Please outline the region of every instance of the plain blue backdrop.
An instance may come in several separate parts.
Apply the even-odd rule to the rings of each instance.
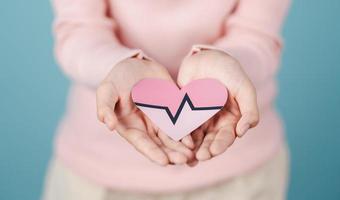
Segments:
[[[291,148],[292,158],[291,183],[289,193],[289,200],[340,200],[340,68],[339,64],[340,56],[340,0],[295,0],[293,5],[284,30],[285,46],[282,68],[279,75],[280,87],[280,93],[277,105],[286,122],[287,137]],[[37,200],[41,192],[44,174],[51,151],[52,140],[54,131],[63,112],[68,83],[55,64],[52,52],[52,46],[53,42],[50,29],[52,18],[52,11],[48,0],[41,1],[12,0],[1,2],[0,11],[0,92],[0,200]]]

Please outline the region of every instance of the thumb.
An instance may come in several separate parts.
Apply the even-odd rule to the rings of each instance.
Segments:
[[[113,84],[114,83],[108,82],[103,82],[97,89],[96,95],[97,111],[97,116],[100,121],[106,124],[106,126],[110,129],[108,130],[113,130],[115,127],[118,121],[116,116],[114,112],[116,104],[119,98],[118,93],[116,89]]]
[[[178,73],[177,79],[177,83],[179,87],[182,87],[186,85],[194,79],[193,74],[195,74],[191,72],[189,67],[181,67]]]
[[[179,69],[177,77],[177,83],[179,87],[183,87],[194,79],[195,69],[196,68],[192,66],[196,66],[197,62],[195,58],[193,58],[191,53],[185,57],[182,62]]]
[[[259,112],[257,102],[257,97],[255,88],[252,84],[249,79],[245,79],[241,85],[235,97],[239,107],[241,115],[241,117],[237,124],[236,128],[236,132],[237,136],[241,137],[245,134],[248,129],[254,127],[258,124],[259,120]]]

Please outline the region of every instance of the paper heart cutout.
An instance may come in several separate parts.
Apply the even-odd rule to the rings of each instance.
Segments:
[[[214,79],[199,79],[193,81],[181,88],[179,88],[176,84],[166,80],[149,78],[139,81],[133,88],[131,93],[132,99],[138,108],[157,126],[171,138],[177,141],[189,134],[205,122],[222,109],[226,102],[228,97],[227,88],[218,81]]]

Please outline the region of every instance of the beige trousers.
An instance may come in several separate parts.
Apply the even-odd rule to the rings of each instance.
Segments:
[[[195,191],[181,193],[167,194],[143,194],[128,192],[117,191],[101,187],[92,183],[85,179],[74,174],[56,160],[52,160],[47,177],[43,196],[43,200],[225,200],[284,200],[286,191],[289,163],[287,148],[284,146],[276,156],[261,167],[250,173],[232,179],[220,184]]]

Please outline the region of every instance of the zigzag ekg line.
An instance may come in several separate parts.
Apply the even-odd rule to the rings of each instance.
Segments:
[[[170,110],[167,106],[162,106],[147,104],[135,102],[135,103],[137,106],[153,108],[160,109],[164,109],[168,115],[173,124],[175,125],[180,114],[186,102],[188,103],[192,111],[193,110],[214,110],[221,109],[224,107],[222,106],[201,107],[195,107],[192,102],[190,98],[186,93],[175,115],[173,116]]]

